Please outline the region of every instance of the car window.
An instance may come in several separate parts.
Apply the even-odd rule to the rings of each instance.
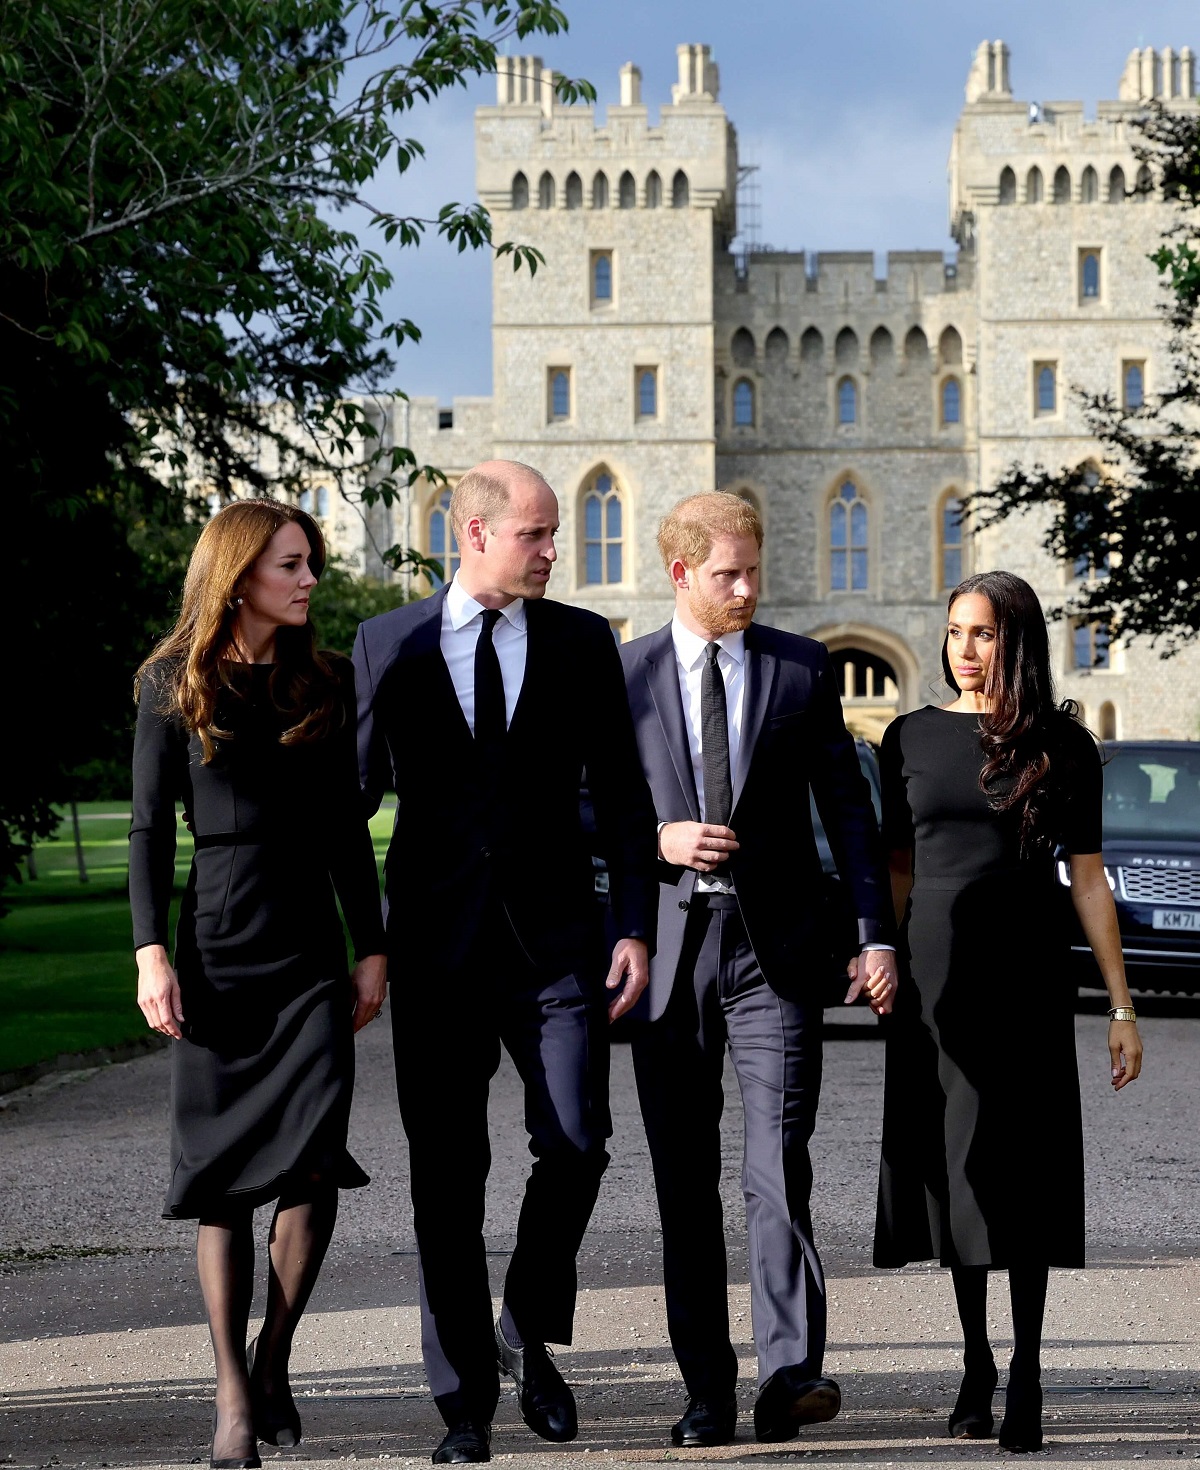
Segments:
[[[861,770],[868,781],[877,822],[880,818],[881,812],[880,786],[877,760],[871,747],[864,743],[855,742]],[[815,801],[810,792],[810,805],[813,828],[818,852],[823,869],[831,872],[835,870],[830,846]]]
[[[1200,748],[1181,751],[1120,746],[1107,748],[1111,758],[1104,768],[1103,830],[1105,838],[1200,838]]]

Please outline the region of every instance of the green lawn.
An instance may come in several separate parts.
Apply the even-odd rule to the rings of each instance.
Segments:
[[[80,884],[69,817],[54,840],[39,844],[35,853],[38,877],[10,889],[11,914],[0,922],[0,1073],[59,1055],[126,1043],[144,1036],[147,1027],[135,1002],[136,976],[127,899],[128,803],[96,802],[80,805],[81,833],[89,882]],[[181,890],[190,863],[191,841],[181,822],[176,871],[176,891]],[[382,860],[393,813],[384,808],[371,823],[377,858]]]

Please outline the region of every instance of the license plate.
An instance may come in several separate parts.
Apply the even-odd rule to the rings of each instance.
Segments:
[[[1152,927],[1157,930],[1180,931],[1193,931],[1200,932],[1200,909],[1181,910],[1173,909],[1154,909],[1153,914]]]

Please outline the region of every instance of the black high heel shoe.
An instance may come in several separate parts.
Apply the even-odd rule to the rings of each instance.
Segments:
[[[216,1458],[214,1454],[217,1425],[217,1413],[214,1407],[212,1433],[212,1442],[210,1448],[210,1470],[261,1470],[261,1460],[255,1448],[250,1455],[245,1457],[228,1457]]]
[[[1011,1372],[1006,1394],[1005,1414],[999,1432],[999,1446],[1014,1453],[1038,1452],[1043,1446],[1042,1417],[1043,1396],[1039,1378],[1013,1378]]]
[[[993,1433],[994,1421],[991,1407],[998,1376],[994,1361],[990,1357],[986,1364],[977,1368],[969,1368],[964,1373],[956,1403],[948,1421],[948,1432],[953,1438],[981,1439],[990,1437]]]
[[[286,1404],[279,1406],[266,1396],[255,1382],[252,1376],[258,1337],[249,1344],[247,1351],[247,1367],[250,1379],[252,1416],[256,1436],[261,1442],[278,1447],[294,1447],[300,1443],[302,1434],[301,1418],[289,1391]]]

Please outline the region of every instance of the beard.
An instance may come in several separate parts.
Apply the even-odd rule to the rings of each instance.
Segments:
[[[752,622],[757,603],[756,599],[736,599],[727,603],[718,603],[693,585],[688,592],[689,609],[697,621],[713,638],[736,631],[744,631]]]

